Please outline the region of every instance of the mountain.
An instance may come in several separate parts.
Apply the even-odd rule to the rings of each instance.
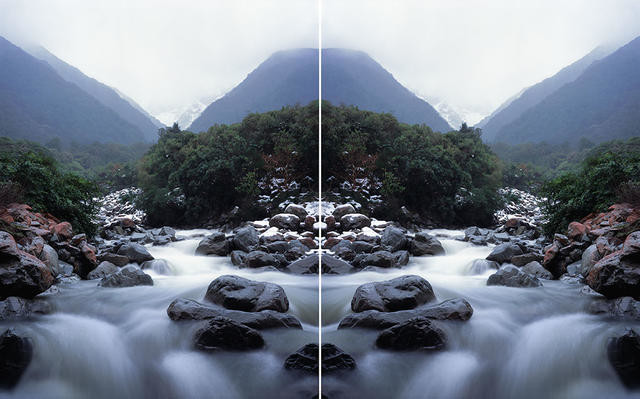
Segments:
[[[106,142],[129,143],[143,141],[145,136],[137,127],[124,120],[114,111],[101,103],[74,84],[65,80],[48,64],[30,55],[0,36],[0,136],[22,139],[26,139],[43,143],[58,137],[63,143],[75,142]]]
[[[484,141],[492,142],[505,126],[519,118],[524,113],[541,102],[551,94],[566,84],[571,82],[578,78],[593,62],[606,56],[607,52],[604,48],[598,47],[577,61],[564,68],[551,77],[525,89],[508,100],[484,120],[475,126],[482,128]]]
[[[511,143],[534,142],[546,141],[552,143],[573,142],[583,137],[595,142],[632,137],[640,135],[640,36],[601,60],[593,62],[578,78],[555,91],[539,103],[525,112],[512,122],[504,126],[496,135],[496,140]]]
[[[262,112],[278,109],[286,105],[305,104],[318,98],[318,51],[314,49],[297,49],[277,52],[261,64],[237,86],[224,96],[210,104],[190,126],[189,131],[203,131],[217,123],[231,123],[238,122],[250,112]],[[394,114],[402,123],[425,123],[434,130],[442,132],[452,130],[449,125],[428,102],[421,99],[397,82],[390,73],[363,52],[340,49],[322,49],[322,98],[336,104],[355,105],[361,109]]]
[[[342,49],[331,48],[322,50],[322,98],[336,104],[356,105],[361,109],[379,112],[390,112],[401,122],[412,124],[425,124],[435,131],[446,132],[452,130],[446,120],[427,102],[417,96],[398,82],[391,74],[364,52]]]
[[[144,135],[146,141],[156,141],[158,128],[163,126],[160,122],[156,121],[151,117],[137,104],[132,100],[114,89],[94,79],[87,76],[78,69],[61,60],[42,47],[37,47],[29,51],[32,55],[46,62],[65,80],[74,84],[96,99],[101,103],[114,111],[123,119],[138,128]]]
[[[205,131],[214,124],[229,124],[239,122],[249,113],[276,110],[288,105],[305,104],[318,99],[318,57],[317,50],[311,49],[295,49],[297,50],[282,51],[275,53],[262,63],[253,71],[237,86],[225,95],[212,103],[195,119],[188,129],[195,132]]]

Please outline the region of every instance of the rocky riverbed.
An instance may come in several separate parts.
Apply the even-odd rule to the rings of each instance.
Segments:
[[[97,238],[74,234],[72,226],[49,215],[34,214],[27,205],[13,204],[0,212],[3,227],[0,238],[0,309],[2,386],[11,397],[200,397],[214,390],[224,397],[312,397],[317,390],[318,359],[322,356],[323,392],[329,398],[354,397],[498,397],[633,397],[640,369],[637,332],[640,327],[639,261],[638,210],[626,204],[616,204],[607,212],[570,224],[566,235],[557,235],[550,241],[540,235],[537,212],[502,211],[506,216],[495,229],[471,227],[465,230],[407,229],[393,222],[374,220],[348,204],[288,204],[272,217],[223,230],[176,230],[170,227],[146,229],[132,208],[109,213]],[[318,314],[318,273],[322,273],[322,315]],[[320,331],[323,345],[317,346]]]

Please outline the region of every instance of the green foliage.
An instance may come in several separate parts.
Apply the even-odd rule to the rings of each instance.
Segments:
[[[463,126],[461,130],[443,134],[433,132],[428,126],[400,124],[392,115],[362,111],[355,107],[333,106],[327,102],[323,102],[322,157],[326,187],[330,190],[338,190],[365,201],[373,195],[382,195],[382,204],[366,204],[377,216],[395,218],[402,205],[433,220],[450,225],[474,224],[487,225],[492,223],[493,213],[502,203],[496,192],[501,182],[501,170],[497,158],[481,140],[479,131]],[[375,160],[375,165],[370,165],[371,160]]]
[[[624,193],[620,189],[637,186],[640,181],[640,147],[630,145],[621,150],[604,152],[590,156],[584,160],[579,171],[566,173],[550,181],[543,186],[543,194],[548,198],[545,208],[548,218],[548,222],[545,227],[545,234],[550,235],[556,232],[563,231],[571,221],[580,220],[592,212],[598,212],[606,210],[610,205],[623,199]],[[619,142],[613,142],[602,148],[619,149]]]
[[[11,187],[15,194],[14,198],[5,198],[5,201],[23,202],[28,204],[37,211],[50,213],[60,219],[68,221],[72,224],[75,230],[91,234],[95,233],[95,227],[92,222],[92,218],[96,211],[96,205],[92,198],[98,194],[97,185],[75,174],[61,171],[56,161],[46,153],[20,150],[13,146],[9,152],[5,146],[0,151],[0,187]]]
[[[253,217],[264,212],[266,208],[257,206],[260,195],[280,196],[294,192],[306,181],[305,190],[315,190],[314,176],[318,174],[317,151],[317,119],[318,106],[316,102],[304,107],[286,107],[278,111],[249,115],[241,123],[232,125],[215,125],[206,132],[198,134],[180,130],[178,126],[161,130],[158,142],[152,146],[140,163],[138,170],[138,180],[143,193],[140,203],[147,214],[149,223],[153,225],[167,224],[182,225],[201,224],[230,210],[235,206],[239,206],[243,217]]]

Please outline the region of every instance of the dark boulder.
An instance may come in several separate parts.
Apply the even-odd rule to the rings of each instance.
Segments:
[[[114,273],[102,278],[98,284],[98,286],[111,288],[116,287],[129,287],[145,285],[152,286],[153,282],[152,277],[145,273],[139,268],[133,265],[129,265],[120,269]]]
[[[630,329],[623,335],[618,337],[610,338],[607,345],[607,350],[608,358],[611,364],[623,383],[627,388],[634,389],[640,387],[640,337],[635,331]]]
[[[424,318],[413,318],[382,331],[376,339],[376,344],[379,348],[397,350],[438,350],[444,348],[446,344],[446,337],[443,331],[435,325],[431,320]]]
[[[381,240],[380,244],[387,250],[391,252],[395,252],[406,248],[408,240],[404,232],[400,229],[396,227],[392,226],[387,226],[383,231],[381,236]]]
[[[304,207],[300,205],[294,204],[290,204],[285,207],[284,213],[289,214],[293,214],[297,216],[300,220],[304,220],[308,215],[308,213]]]
[[[240,267],[245,266],[245,261],[247,254],[246,252],[239,250],[233,250],[230,255],[230,259],[233,265],[240,266]]]
[[[618,251],[606,256],[595,264],[586,277],[586,282],[592,289],[608,298],[614,298],[626,296],[630,296],[640,301],[640,260],[637,254],[622,256],[623,251]]]
[[[11,389],[15,387],[30,363],[33,355],[33,346],[28,338],[18,336],[12,329],[7,329],[0,337],[0,388],[7,389]]]
[[[553,275],[538,262],[535,261],[528,263],[519,270],[535,277],[545,279],[549,279],[547,280],[553,279]]]
[[[129,258],[126,256],[116,254],[107,252],[106,252],[99,255],[98,258],[101,261],[106,261],[120,267],[127,265],[129,262]]]
[[[282,287],[272,283],[255,281],[236,276],[228,275],[224,275],[211,282],[207,290],[205,297],[208,301],[218,304],[228,309],[238,310],[250,312],[258,312],[264,310],[272,310],[280,312],[286,312],[289,307],[289,301]]]
[[[253,250],[258,246],[259,242],[259,235],[256,229],[252,226],[247,226],[242,228],[238,229],[233,238],[233,244],[234,248],[245,252],[249,252]]]
[[[207,351],[220,349],[225,350],[249,350],[262,348],[265,345],[264,340],[260,333],[254,329],[225,317],[216,317],[205,322],[196,332],[194,338],[196,348]]]
[[[280,253],[284,254],[289,248],[289,243],[286,241],[276,241],[270,243],[266,245],[267,252],[272,253]]]
[[[322,274],[347,274],[352,273],[356,271],[350,264],[342,260],[326,254],[321,254]]]
[[[52,307],[46,301],[35,299],[31,300],[17,297],[8,297],[0,302],[0,321],[3,320],[20,319],[29,318],[37,314],[46,314],[51,313]]]
[[[269,221],[269,225],[272,227],[276,227],[280,229],[295,231],[299,229],[300,222],[300,218],[294,214],[285,213],[281,213],[273,216]]]
[[[279,263],[275,256],[262,251],[252,251],[245,256],[244,263],[245,266],[251,268],[256,268],[268,266],[278,266]]]
[[[356,212],[355,208],[350,204],[345,204],[341,205],[338,205],[334,210],[332,214],[336,220],[341,220],[342,216],[349,214],[355,214]]]
[[[361,312],[367,310],[375,310],[389,312],[401,310],[411,309],[436,299],[432,288],[427,280],[419,276],[413,275],[408,275],[385,281],[369,283],[359,286],[356,290],[351,303],[351,307],[354,312]]]
[[[320,260],[320,256],[317,254],[313,254],[298,260],[288,265],[284,270],[290,273],[297,274],[318,274]],[[342,260],[327,254],[322,254],[321,258],[322,260],[322,274],[348,274],[356,271],[356,269],[346,262]]]
[[[351,249],[356,253],[368,253],[372,252],[375,246],[374,244],[364,241],[353,241],[351,245]]]
[[[410,241],[409,246],[409,250],[411,254],[415,256],[432,255],[441,255],[445,253],[445,251],[440,241],[434,237],[425,232],[420,232],[415,234],[414,238]]]
[[[297,370],[314,374],[318,374],[319,364],[319,348],[317,344],[307,344],[294,353],[288,356],[285,361],[284,368],[292,370]],[[343,370],[351,370],[356,367],[356,363],[352,356],[346,353],[339,348],[332,344],[323,344],[321,348],[322,364],[322,373],[328,373],[337,372]]]
[[[599,314],[612,317],[634,320],[640,320],[640,302],[630,297],[622,297],[620,298],[605,300],[599,300],[592,302],[589,306],[588,311],[593,314]]]
[[[540,287],[542,284],[539,279],[522,271],[513,265],[505,265],[494,274],[490,276],[487,281],[487,285],[490,286],[498,285],[510,287]]]
[[[357,213],[349,213],[341,216],[340,221],[342,230],[344,231],[356,229],[362,229],[363,227],[367,227],[371,225],[371,220],[365,215]]]
[[[140,264],[146,261],[155,259],[153,257],[144,246],[136,243],[128,243],[123,245],[118,249],[117,254],[120,255],[125,256],[132,262]]]
[[[510,261],[513,265],[520,267],[532,262],[539,262],[543,260],[543,257],[540,255],[535,253],[529,252],[530,253],[525,253],[521,255],[517,255],[512,257]]]
[[[391,327],[417,317],[438,320],[452,320],[465,321],[470,319],[473,313],[473,309],[467,301],[461,298],[455,298],[435,305],[420,307],[415,309],[390,312],[382,312],[375,310],[368,310],[363,312],[351,314],[342,319],[338,328],[362,328],[383,329]]]
[[[522,249],[518,245],[511,243],[506,243],[497,245],[487,257],[486,259],[492,261],[498,262],[499,264],[510,262],[514,256],[522,255],[523,253]]]
[[[291,328],[302,329],[300,321],[292,315],[271,310],[265,310],[257,312],[249,312],[225,309],[221,307],[202,304],[193,300],[180,298],[173,301],[169,306],[167,310],[168,315],[173,321],[186,320],[204,320],[219,317],[226,317],[249,327],[257,329],[280,328]]]
[[[118,271],[120,269],[112,263],[105,261],[103,261],[93,270],[87,274],[87,280],[101,279],[105,277]]]
[[[196,255],[209,255],[226,256],[230,251],[230,247],[229,242],[226,238],[225,234],[220,232],[215,232],[208,236],[204,239],[200,241],[195,251]]]
[[[385,268],[397,267],[397,261],[395,255],[388,251],[377,251],[367,255],[361,263],[361,266],[375,266]]]

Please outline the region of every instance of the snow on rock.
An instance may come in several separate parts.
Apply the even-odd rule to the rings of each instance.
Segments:
[[[141,194],[142,190],[138,188],[132,187],[116,191],[108,194],[101,198],[95,198],[100,207],[96,216],[95,221],[101,225],[107,225],[117,220],[124,218],[129,218],[137,225],[142,224],[146,216],[145,212],[136,208],[133,202],[135,198]]]
[[[506,204],[504,208],[497,211],[494,215],[499,224],[504,224],[507,220],[515,218],[522,220],[534,226],[540,226],[546,221],[541,209],[541,205],[545,198],[541,198],[527,192],[513,188],[506,187],[498,190],[499,194],[505,199]]]

